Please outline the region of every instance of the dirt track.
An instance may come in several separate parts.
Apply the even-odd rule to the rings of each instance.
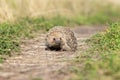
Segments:
[[[81,52],[84,51],[87,47],[83,40],[85,40],[96,33],[105,29],[105,27],[92,27],[83,26],[79,27],[75,27],[71,29],[75,32],[78,42],[78,50],[74,53],[75,52],[70,52],[62,51],[64,52],[54,51],[45,51],[44,40],[45,34],[38,34],[36,38],[28,40],[23,40],[21,46],[22,51],[20,55],[18,55],[11,57],[4,62],[5,63],[0,64],[0,80],[34,80],[34,78],[42,78],[44,80],[67,80],[70,78],[65,76],[54,75],[54,71],[55,72],[66,66],[66,67],[70,65],[70,60],[71,60]]]

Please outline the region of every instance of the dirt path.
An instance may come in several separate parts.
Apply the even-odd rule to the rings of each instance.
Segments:
[[[78,43],[78,51],[75,53],[71,52],[67,52],[51,51],[45,51],[44,40],[45,34],[41,34],[37,35],[37,37],[33,39],[28,40],[24,40],[22,41],[23,43],[21,46],[22,51],[20,55],[18,55],[11,57],[4,62],[5,63],[0,64],[0,80],[35,80],[34,78],[40,78],[36,80],[41,80],[39,79],[42,78],[43,80],[61,80],[63,76],[61,76],[61,79],[58,78],[53,76],[53,73],[66,66],[69,66],[70,63],[69,62],[71,59],[77,55],[77,53],[85,50],[86,46],[84,42],[84,40],[85,40],[94,34],[98,32],[103,30],[105,28],[103,27],[89,27],[85,26],[83,27],[76,27],[71,29],[75,32],[75,33],[77,37]],[[67,77],[63,79],[65,80],[69,79]]]

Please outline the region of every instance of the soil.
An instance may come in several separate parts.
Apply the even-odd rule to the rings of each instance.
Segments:
[[[35,38],[32,39],[28,39],[22,40],[21,49],[21,51],[20,55],[16,55],[8,58],[4,62],[0,64],[0,80],[42,80],[68,80],[70,75],[69,76],[61,75],[57,75],[54,73],[60,70],[64,67],[64,68],[71,65],[70,62],[70,61],[78,55],[78,53],[85,51],[87,47],[86,43],[84,41],[92,36],[98,32],[103,31],[104,31],[106,27],[104,26],[97,26],[93,27],[87,26],[77,26],[79,27],[75,27],[71,28],[74,32],[77,38],[78,46],[78,50],[76,52],[62,51],[46,51],[45,48],[44,42],[45,34],[43,33],[38,34]]]

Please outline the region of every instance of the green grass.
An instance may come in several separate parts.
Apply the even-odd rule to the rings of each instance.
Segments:
[[[96,35],[92,37],[88,43],[90,42],[92,46],[93,46],[95,50],[99,50],[102,51],[100,50],[104,51],[117,50],[119,50],[120,48],[120,24],[118,23],[114,24],[109,25],[111,26],[106,30],[106,32],[100,34],[96,34]]]
[[[120,59],[120,24],[118,23],[114,23],[116,24],[111,24],[109,28],[103,33],[99,33],[89,39],[87,42],[90,46],[90,48],[84,52],[82,53],[80,53],[80,55],[74,59],[73,64],[73,65],[69,71],[74,75],[71,78],[71,80],[120,80],[120,63],[119,65]]]
[[[79,57],[79,62],[77,59],[77,62],[75,62],[70,71],[70,73],[74,74],[71,79],[72,80],[119,80],[120,78],[120,63],[119,65],[120,58],[119,60],[120,54],[119,56],[118,52],[113,52],[109,53],[105,52],[106,53],[102,54],[99,55],[100,59],[97,60],[91,57],[87,58],[89,57],[86,58],[82,56]],[[88,53],[87,56],[89,56]]]

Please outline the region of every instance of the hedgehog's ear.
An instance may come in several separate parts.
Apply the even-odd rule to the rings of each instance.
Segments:
[[[53,38],[54,41],[57,39]]]

